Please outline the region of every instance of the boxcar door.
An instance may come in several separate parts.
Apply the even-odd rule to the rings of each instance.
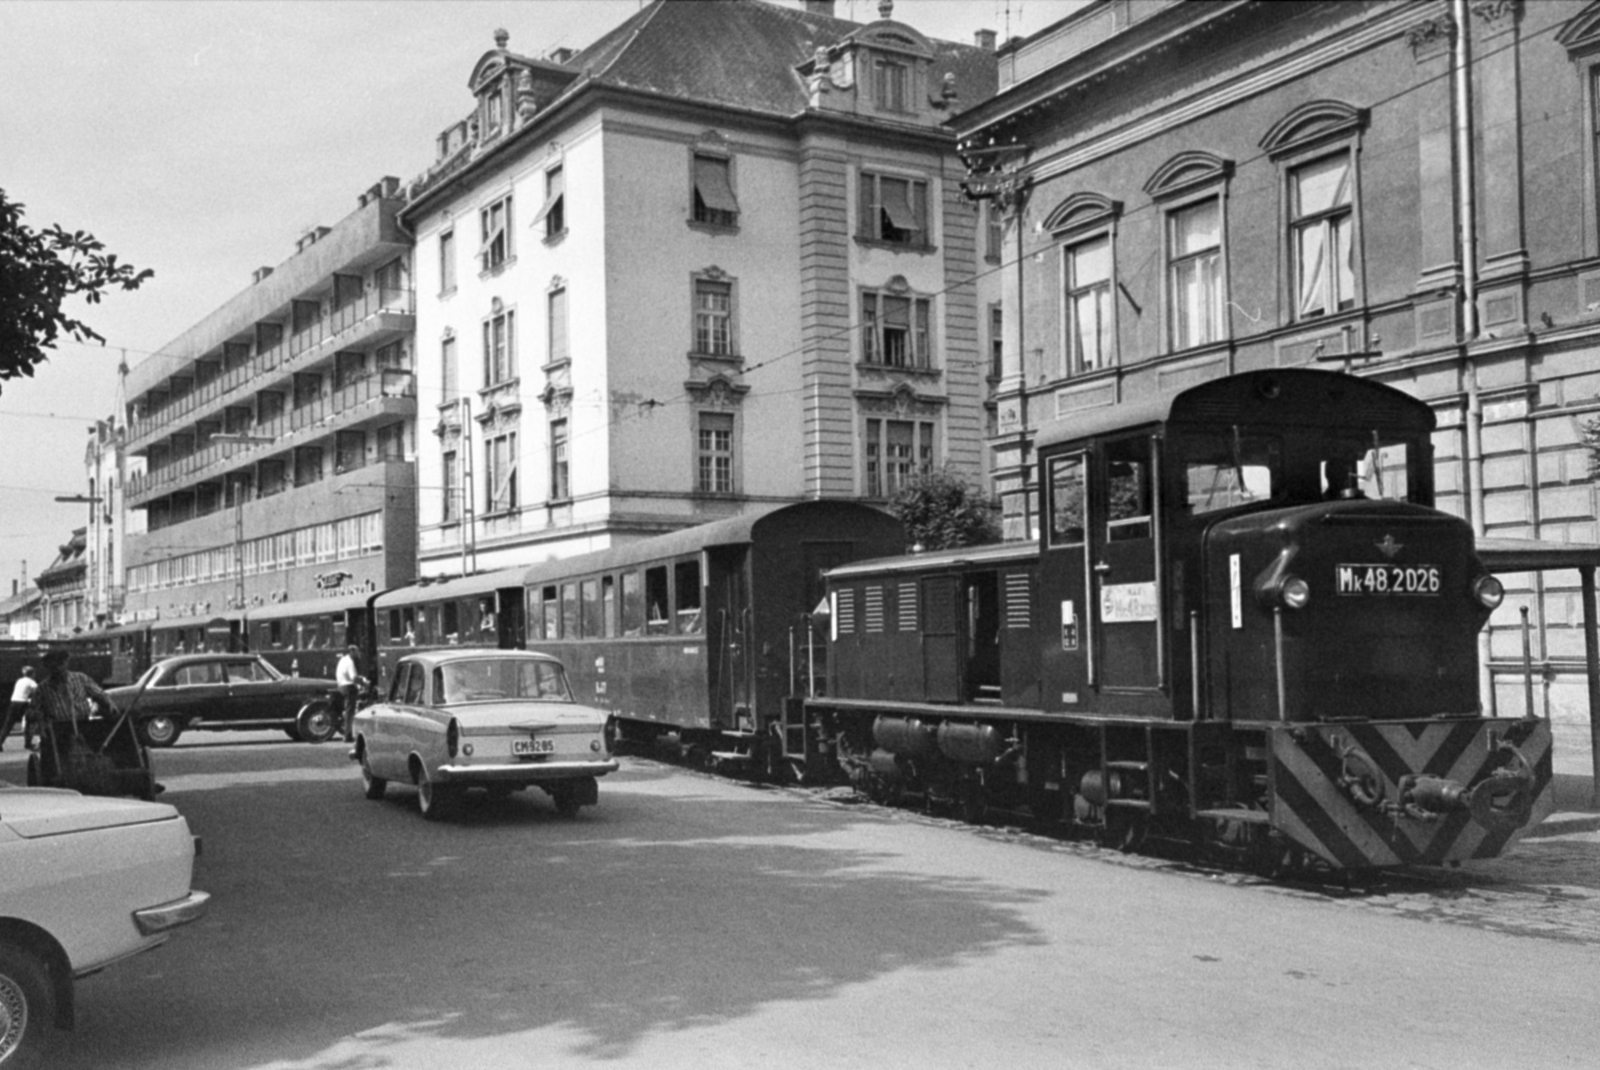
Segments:
[[[922,579],[922,635],[925,696],[930,701],[956,702],[961,700],[962,623],[960,578],[955,576],[935,576]]]
[[[1103,689],[1154,689],[1162,685],[1159,619],[1159,531],[1152,504],[1156,501],[1153,438],[1147,433],[1109,440],[1100,455],[1100,493],[1091,496],[1091,548],[1095,586],[1094,610],[1100,644],[1100,683]]]

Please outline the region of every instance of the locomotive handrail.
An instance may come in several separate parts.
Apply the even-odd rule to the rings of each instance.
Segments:
[[[1152,490],[1151,521],[1153,537],[1154,568],[1157,608],[1157,626],[1155,630],[1158,687],[1165,692],[1169,688],[1167,646],[1164,623],[1167,619],[1167,599],[1164,564],[1163,520],[1165,511],[1160,507],[1164,475],[1161,468],[1162,436],[1157,433],[1150,436],[1151,456],[1151,486]]]

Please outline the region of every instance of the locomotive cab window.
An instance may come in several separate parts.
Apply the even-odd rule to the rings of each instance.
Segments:
[[[1192,514],[1197,515],[1271,500],[1284,494],[1282,441],[1279,437],[1234,430],[1196,436],[1184,444],[1187,502]]]
[[[1406,501],[1427,505],[1415,491],[1410,469],[1420,453],[1407,440],[1388,438],[1376,431],[1363,436],[1342,438],[1331,443],[1322,450],[1319,469],[1321,495],[1324,500],[1364,499]]]
[[[1053,547],[1082,545],[1085,537],[1085,504],[1087,497],[1087,466],[1083,454],[1052,458],[1049,464],[1050,530],[1049,544]]]
[[[1106,448],[1106,541],[1111,542],[1148,539],[1152,537],[1151,518],[1151,443],[1148,437],[1141,436],[1110,442]]]

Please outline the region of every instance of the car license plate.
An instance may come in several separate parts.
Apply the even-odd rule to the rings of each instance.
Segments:
[[[1336,592],[1340,595],[1416,595],[1429,596],[1439,594],[1441,587],[1440,568],[1432,565],[1400,566],[1384,564],[1337,564],[1336,569]]]
[[[512,743],[512,755],[517,756],[534,756],[554,753],[554,741],[550,739],[533,738],[527,739],[521,739],[513,738]]]

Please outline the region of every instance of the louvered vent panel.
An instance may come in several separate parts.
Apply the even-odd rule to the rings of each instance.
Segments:
[[[864,589],[864,619],[865,631],[871,635],[884,632],[885,619],[884,591],[881,586],[871,586]]]
[[[855,599],[853,589],[842,589],[837,592],[838,633],[842,635],[855,633],[856,628]]]
[[[900,583],[898,590],[898,627],[901,632],[914,632],[918,630],[917,587],[916,582]]]
[[[1005,580],[1006,604],[1005,619],[1007,629],[1026,630],[1031,628],[1031,586],[1029,574],[1024,572],[1006,574]]]

